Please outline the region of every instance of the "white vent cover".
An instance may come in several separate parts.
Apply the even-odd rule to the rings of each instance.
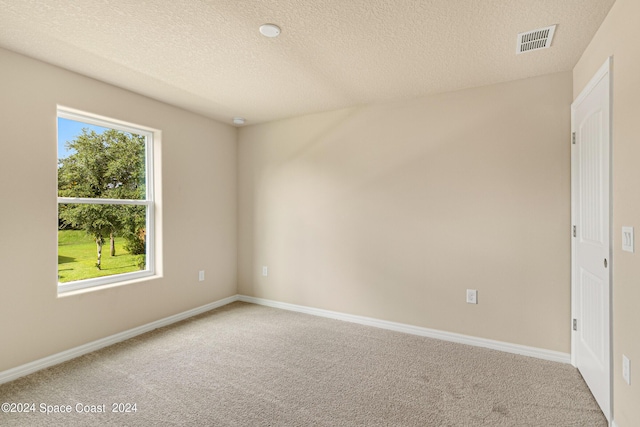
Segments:
[[[555,31],[556,25],[538,29],[518,34],[517,54],[525,53],[530,51],[543,49],[550,47],[553,37]]]

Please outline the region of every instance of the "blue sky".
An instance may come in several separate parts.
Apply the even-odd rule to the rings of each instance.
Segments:
[[[58,117],[58,159],[67,157],[75,152],[66,149],[65,145],[67,141],[72,141],[77,136],[81,134],[83,128],[87,128],[96,131],[98,134],[108,129],[106,128]]]

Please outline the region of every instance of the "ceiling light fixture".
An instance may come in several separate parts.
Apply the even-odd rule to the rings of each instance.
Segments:
[[[280,35],[281,31],[280,27],[274,24],[264,24],[259,27],[259,29],[260,33],[265,36],[268,37],[272,38],[276,37]]]
[[[244,118],[240,117],[234,117],[233,119],[233,123],[237,125],[244,125],[246,121]]]

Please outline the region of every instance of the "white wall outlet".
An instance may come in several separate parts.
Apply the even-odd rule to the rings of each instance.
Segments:
[[[205,279],[205,272],[204,270],[200,270],[198,275],[199,281],[204,281]]]
[[[268,268],[267,266],[263,266],[262,269],[262,276],[268,276]]]
[[[622,250],[629,252],[634,252],[634,227],[623,226],[622,229]]]
[[[467,289],[466,294],[466,302],[470,304],[477,304],[477,290],[475,290]]]
[[[630,385],[630,362],[629,358],[624,355],[623,356],[622,370],[623,378],[628,385]]]

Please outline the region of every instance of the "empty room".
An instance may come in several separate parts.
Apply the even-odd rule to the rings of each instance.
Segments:
[[[639,0],[354,0],[350,1],[108,0],[0,0],[0,426],[190,425],[237,426],[640,426],[640,388],[635,367],[640,361],[640,258],[635,254],[634,229],[640,226],[640,51]]]

